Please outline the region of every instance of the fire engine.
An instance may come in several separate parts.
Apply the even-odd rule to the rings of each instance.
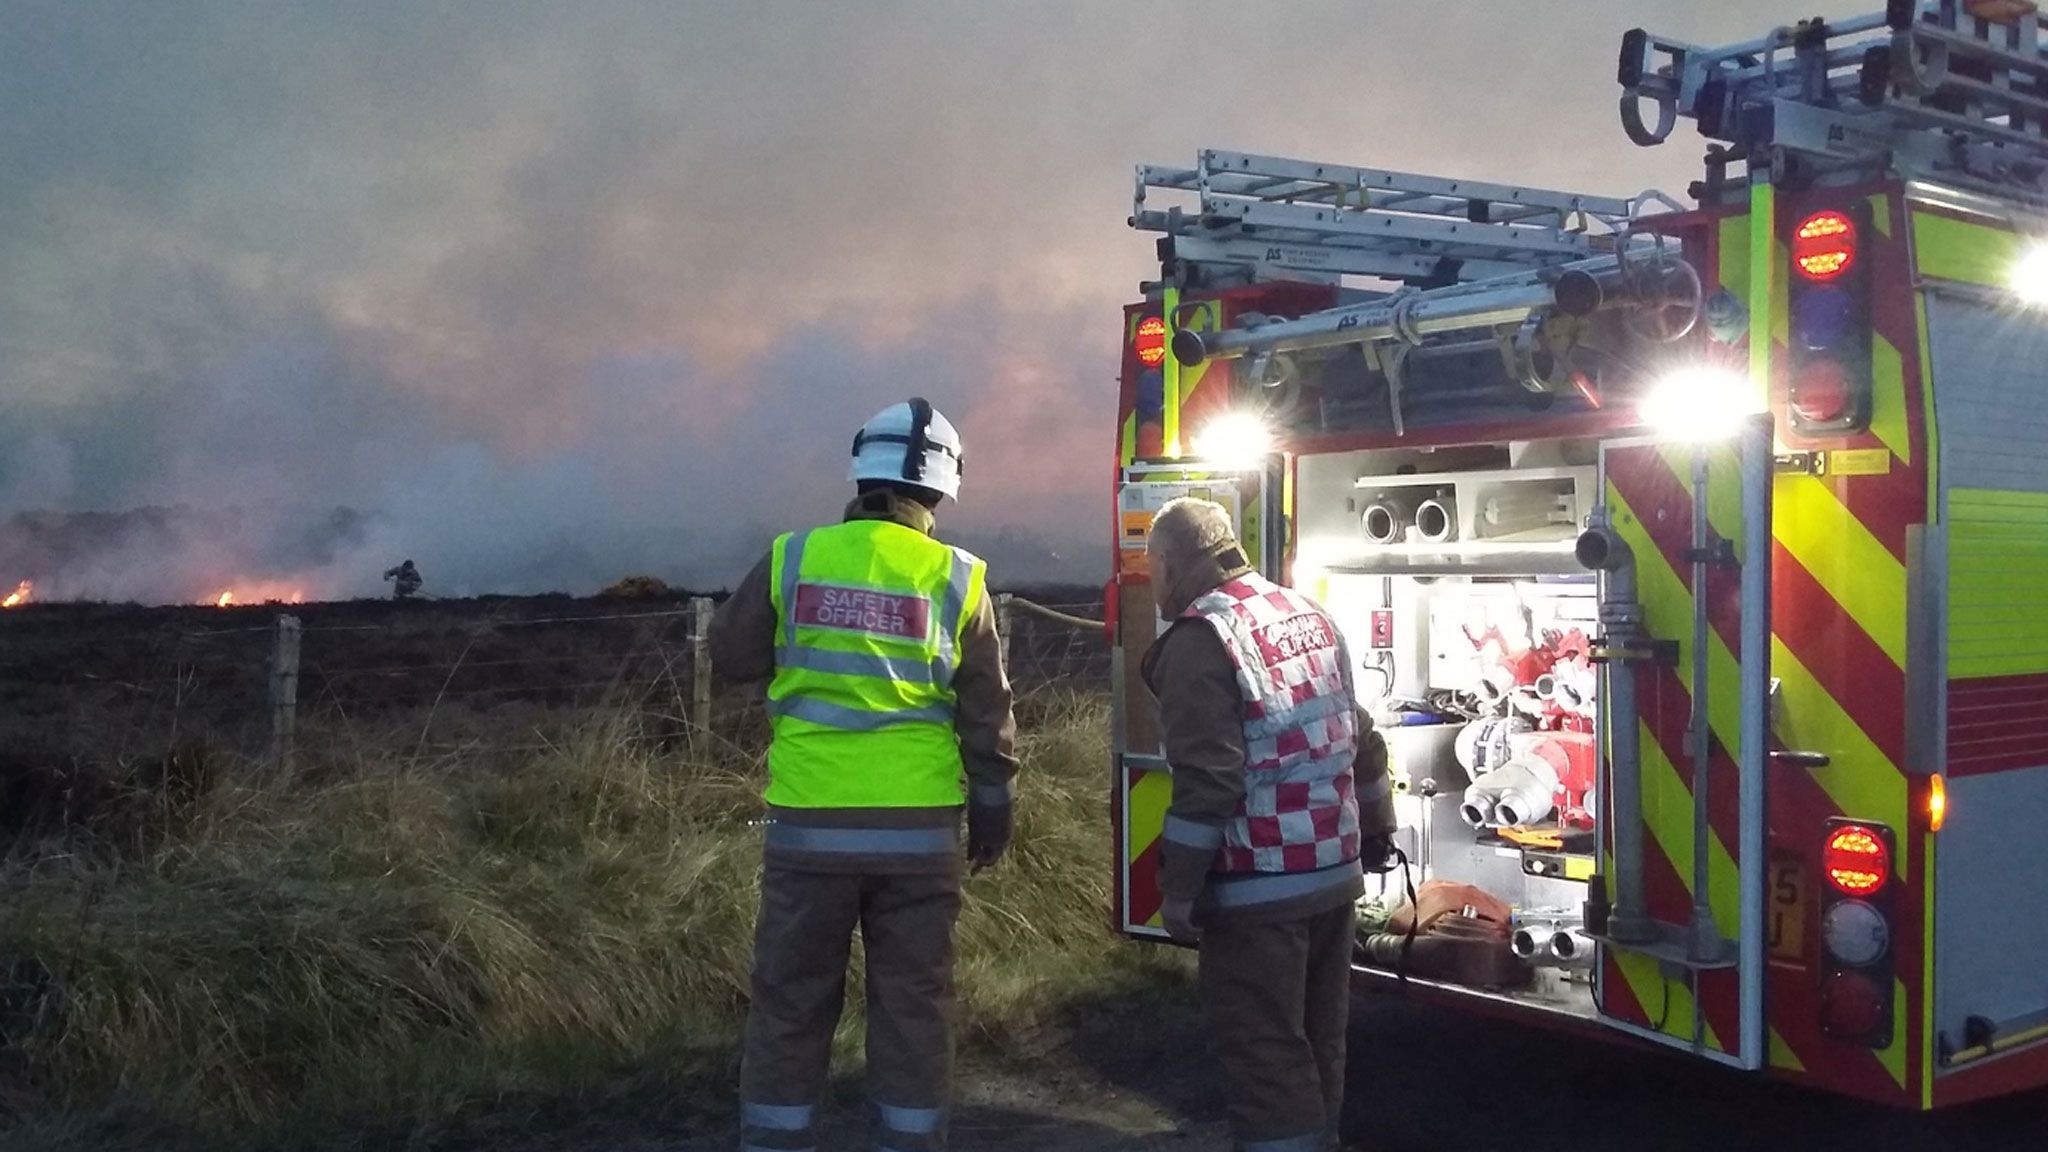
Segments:
[[[1139,660],[1162,627],[1143,556],[1151,514],[1169,498],[1197,493],[1227,504],[1262,570],[1316,596],[1345,630],[1359,694],[1388,740],[1402,814],[1399,843],[1425,880],[1465,884],[1508,908],[1503,963],[1484,975],[1404,967],[1404,949],[1360,946],[1358,984],[1653,1045],[1826,1090],[1924,1110],[2048,1084],[2048,870],[2038,828],[2048,813],[2048,66],[2036,4],[2023,0],[1894,0],[1881,14],[1785,26],[1750,42],[1709,49],[1631,30],[1619,54],[1623,128],[1637,145],[1658,146],[1690,120],[1706,142],[1704,173],[1683,203],[1657,193],[1618,199],[1211,149],[1188,167],[1138,167],[1131,226],[1155,236],[1162,271],[1124,315],[1110,628],[1118,670],[1112,734],[1118,928],[1161,940],[1156,858],[1171,781]]]

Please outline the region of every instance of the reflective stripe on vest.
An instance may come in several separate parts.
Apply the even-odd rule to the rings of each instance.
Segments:
[[[789,809],[954,807],[964,802],[963,767],[953,724],[961,632],[985,593],[985,567],[977,558],[894,521],[857,520],[780,537],[774,548],[771,594],[777,614],[776,671],[767,695],[774,735],[769,754],[769,802]]]
[[[1184,615],[1205,620],[1222,640],[1235,666],[1245,715],[1246,790],[1236,815],[1223,826],[1223,844],[1214,868],[1223,873],[1309,873],[1359,858],[1360,825],[1352,764],[1357,750],[1357,721],[1342,638],[1334,622],[1312,600],[1253,573],[1219,587],[1195,601]]]
[[[950,669],[938,661],[923,663],[885,655],[827,651],[796,647],[787,654],[792,667],[844,675],[868,676],[918,684],[939,685],[950,682]]]
[[[1317,871],[1282,873],[1246,873],[1227,877],[1211,883],[1208,890],[1218,908],[1230,909],[1296,899],[1362,882],[1362,873],[1354,862],[1344,862]]]
[[[933,723],[950,723],[954,714],[950,707],[937,706],[921,709],[903,709],[881,712],[850,708],[807,696],[794,696],[778,701],[769,701],[768,709],[772,716],[793,718],[821,726],[852,732],[871,732],[899,724],[918,722]]]
[[[786,851],[835,855],[920,855],[951,854],[959,850],[958,829],[947,827],[895,829],[867,828],[832,828],[773,823],[766,830],[764,841],[767,848]]]

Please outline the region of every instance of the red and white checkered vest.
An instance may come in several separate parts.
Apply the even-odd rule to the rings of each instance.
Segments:
[[[1225,839],[1215,869],[1225,873],[1292,873],[1313,871],[1356,860],[1360,853],[1360,821],[1353,776],[1357,723],[1342,637],[1331,618],[1309,598],[1251,573],[1197,598],[1184,615],[1204,619],[1219,634],[1235,665],[1244,707],[1244,734],[1247,753],[1246,793],[1238,814],[1225,825]]]

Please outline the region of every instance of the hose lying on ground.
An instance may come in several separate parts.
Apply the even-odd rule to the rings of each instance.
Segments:
[[[1071,627],[1082,629],[1101,629],[1105,621],[1073,615],[1044,606],[1018,596],[1006,596],[1006,602],[1013,608],[1019,608],[1039,617]]]

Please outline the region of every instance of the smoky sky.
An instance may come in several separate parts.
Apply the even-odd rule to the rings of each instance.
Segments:
[[[1626,195],[1695,178],[1700,146],[1687,130],[1656,152],[1631,147],[1617,126],[1614,63],[1621,32],[1638,24],[1707,44],[1751,37],[1799,14],[1772,3],[1341,0],[1270,3],[841,2],[655,3],[0,2],[0,515],[179,508],[245,525],[225,539],[200,531],[77,571],[23,572],[68,593],[182,600],[225,578],[297,577],[319,595],[374,591],[381,569],[409,555],[443,591],[591,590],[632,571],[709,584],[730,582],[773,531],[831,517],[845,493],[844,460],[854,427],[884,403],[922,393],[953,417],[968,440],[968,487],[945,525],[1051,574],[1101,575],[1121,307],[1152,272],[1152,241],[1125,228],[1134,162],[1188,163],[1204,145]],[[360,518],[344,549],[305,526],[340,509]],[[323,539],[296,559],[275,540]]]

